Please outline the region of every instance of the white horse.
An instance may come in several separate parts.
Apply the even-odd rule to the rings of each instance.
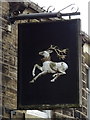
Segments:
[[[48,73],[52,73],[54,78],[50,81],[53,82],[61,75],[63,75],[67,73],[65,72],[68,68],[68,65],[64,62],[55,62],[51,61],[50,53],[54,52],[51,50],[47,50],[45,51],[39,52],[39,55],[43,56],[42,61],[43,61],[43,65],[41,66],[40,66],[37,64],[35,64],[33,70],[32,69],[32,74],[34,78],[32,79],[33,80],[29,82],[33,83],[36,79],[37,81],[37,78]],[[37,75],[35,77],[35,71],[37,67],[41,72]]]

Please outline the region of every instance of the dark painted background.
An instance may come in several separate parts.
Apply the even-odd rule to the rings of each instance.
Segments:
[[[80,55],[79,57],[80,49],[79,51],[80,45],[80,41],[79,37],[80,31],[80,20],[75,20],[55,21],[51,22],[33,23],[29,23],[19,24],[18,31],[19,31],[18,42],[19,46],[18,47],[18,106],[20,105],[24,106],[37,105],[48,104],[52,105],[57,104],[78,104],[79,102],[79,73],[80,75],[79,66],[79,61]],[[34,64],[38,63],[36,64],[42,65],[41,58],[38,54],[40,51],[45,50],[49,47],[50,47],[51,44],[57,46],[62,49],[65,48],[69,48],[66,59],[64,61],[68,64],[69,68],[66,72],[68,74],[60,76],[53,84],[50,81],[52,77],[51,74],[48,74],[40,77],[32,84],[28,82],[33,79],[32,78],[32,71]],[[57,58],[55,53],[52,53],[52,61],[61,61]],[[37,73],[41,71],[36,70],[36,74]]]

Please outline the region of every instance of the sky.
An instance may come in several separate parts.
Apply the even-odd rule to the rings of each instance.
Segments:
[[[90,0],[30,0],[33,2],[37,4],[41,7],[45,6],[44,7],[44,9],[48,10],[47,9],[50,5],[51,6],[49,10],[52,10],[54,8],[56,9],[52,12],[57,12],[62,9],[71,4],[76,4],[69,7],[65,10],[61,11],[61,13],[72,12],[73,12],[78,8],[79,8],[78,12],[82,13],[78,16],[75,16],[75,18],[80,18],[81,20],[81,30],[88,34],[88,3]]]

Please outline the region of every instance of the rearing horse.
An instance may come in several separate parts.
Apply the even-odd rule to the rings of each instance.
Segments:
[[[54,51],[50,50],[46,50],[46,51],[39,52],[39,55],[43,56],[42,60],[43,64],[44,65],[40,66],[37,64],[35,64],[33,70],[32,69],[32,74],[34,78],[33,78],[31,82],[30,80],[30,83],[34,83],[34,81],[36,81],[38,77],[39,77],[48,73],[52,73],[53,74],[52,77],[55,77],[50,81],[53,82],[61,75],[63,75],[67,73],[65,72],[68,68],[68,65],[64,62],[55,62],[51,61],[51,59],[50,54]],[[37,75],[35,77],[35,71],[37,67],[41,72]]]

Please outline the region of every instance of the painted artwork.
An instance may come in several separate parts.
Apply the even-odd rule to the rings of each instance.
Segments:
[[[27,23],[23,23],[18,25],[18,88],[17,99],[18,109],[50,109],[59,108],[62,106],[75,106],[73,107],[79,106],[80,100],[80,90],[81,70],[81,50],[80,29],[80,20],[78,19],[75,19],[71,20],[65,20],[38,22]]]
[[[50,48],[49,48],[46,50],[39,52],[39,56],[40,55],[44,57],[40,60],[44,63],[42,64],[44,65],[40,66],[37,64],[35,64],[33,69],[32,74],[34,78],[33,77],[32,81],[29,82],[32,83],[38,79],[38,77],[39,77],[48,73],[52,73],[53,75],[52,74],[53,79],[49,80],[52,82],[56,82],[54,81],[61,75],[63,75],[67,73],[65,72],[68,68],[68,65],[64,62],[55,62],[51,61],[51,55],[50,54],[54,52],[56,53],[56,55],[60,58],[58,59],[63,59],[64,60],[66,56],[67,49],[63,49],[63,50],[58,49],[58,47],[56,46],[51,45]],[[35,77],[35,71],[37,67],[41,72],[37,75]]]

